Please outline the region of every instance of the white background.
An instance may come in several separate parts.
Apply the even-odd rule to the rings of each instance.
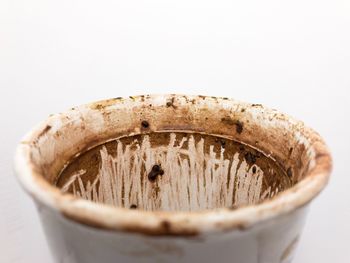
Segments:
[[[301,119],[321,133],[328,143],[334,155],[334,172],[329,186],[313,203],[294,263],[309,263],[350,262],[349,246],[350,242],[350,123],[350,1],[345,0],[243,1],[147,0],[115,1],[69,0],[1,0],[0,5],[0,206],[0,263],[26,262],[52,263],[33,203],[19,188],[12,171],[12,161],[15,145],[27,130],[50,114],[62,111],[72,106],[103,98],[152,93],[181,93],[225,96],[268,105]]]

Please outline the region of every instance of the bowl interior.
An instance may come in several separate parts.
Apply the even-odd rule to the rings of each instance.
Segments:
[[[219,208],[237,208],[244,205],[255,204],[273,196],[288,188],[293,184],[286,171],[273,160],[260,151],[239,142],[221,137],[196,133],[172,132],[154,132],[145,134],[124,137],[104,143],[83,153],[70,162],[68,166],[61,172],[55,184],[65,192],[95,202],[133,209],[173,211],[194,211]]]

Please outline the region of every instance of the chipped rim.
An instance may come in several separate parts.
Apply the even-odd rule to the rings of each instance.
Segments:
[[[60,213],[65,217],[78,223],[100,229],[139,233],[148,235],[183,236],[193,236],[206,233],[218,233],[229,230],[243,230],[261,222],[287,214],[307,204],[318,195],[327,184],[332,168],[332,161],[330,152],[320,136],[313,130],[303,125],[304,135],[311,144],[315,153],[313,160],[315,164],[302,180],[290,188],[280,193],[276,196],[261,203],[250,205],[234,210],[223,208],[195,212],[153,211],[133,210],[94,203],[86,200],[77,198],[70,194],[62,194],[60,190],[45,180],[43,175],[39,172],[31,161],[30,154],[30,148],[26,142],[33,140],[40,129],[46,125],[45,121],[33,129],[25,136],[17,147],[15,155],[14,168],[22,186],[40,205],[44,205]],[[186,95],[149,95],[150,99],[173,96],[178,97]],[[296,121],[295,119],[287,115],[282,114],[287,120]],[[196,98],[211,98],[208,96],[192,96]],[[237,103],[244,103],[233,99],[227,100]],[[266,107],[261,106],[266,110],[272,110]],[[87,107],[93,103],[82,105]],[[109,100],[99,101],[104,102]]]

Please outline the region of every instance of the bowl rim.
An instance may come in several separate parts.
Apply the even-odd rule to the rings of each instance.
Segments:
[[[28,143],[34,139],[40,129],[46,126],[46,120],[26,134],[18,145],[15,153],[14,168],[18,179],[23,188],[29,193],[39,206],[43,205],[59,212],[62,216],[81,224],[99,229],[139,233],[148,235],[177,236],[194,236],[206,233],[216,233],[231,230],[244,230],[264,221],[289,213],[308,204],[327,185],[332,168],[332,158],[327,146],[317,132],[303,125],[303,134],[313,147],[315,154],[313,158],[314,166],[303,179],[290,188],[269,199],[257,204],[250,205],[234,210],[224,208],[194,212],[154,211],[133,210],[100,204],[77,198],[70,194],[62,194],[60,190],[45,180],[43,175],[35,166],[31,160],[31,149]],[[170,95],[146,95],[151,99],[167,96],[178,97],[186,95],[172,94]],[[287,120],[296,121],[293,117],[281,113]],[[212,98],[208,96],[195,96],[203,99]],[[228,101],[241,103],[239,101],[228,98]],[[92,103],[81,105],[88,108]],[[266,110],[272,110],[264,106],[260,106]],[[55,118],[59,114],[49,117]],[[101,100],[104,102],[109,100]]]

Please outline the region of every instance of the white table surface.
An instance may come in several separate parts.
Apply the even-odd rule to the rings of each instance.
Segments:
[[[35,0],[1,0],[0,5],[0,206],[0,262],[38,263],[51,263],[50,254],[32,201],[23,193],[15,179],[12,170],[12,161],[15,145],[26,131],[51,113],[59,112],[76,105],[104,98],[153,93],[175,93],[204,94],[231,97],[273,107],[301,119],[321,133],[328,143],[334,155],[334,172],[328,187],[313,203],[294,263],[343,263],[350,262],[350,139],[350,1],[300,1],[200,1],[188,0],[110,1],[72,0],[53,1]]]

